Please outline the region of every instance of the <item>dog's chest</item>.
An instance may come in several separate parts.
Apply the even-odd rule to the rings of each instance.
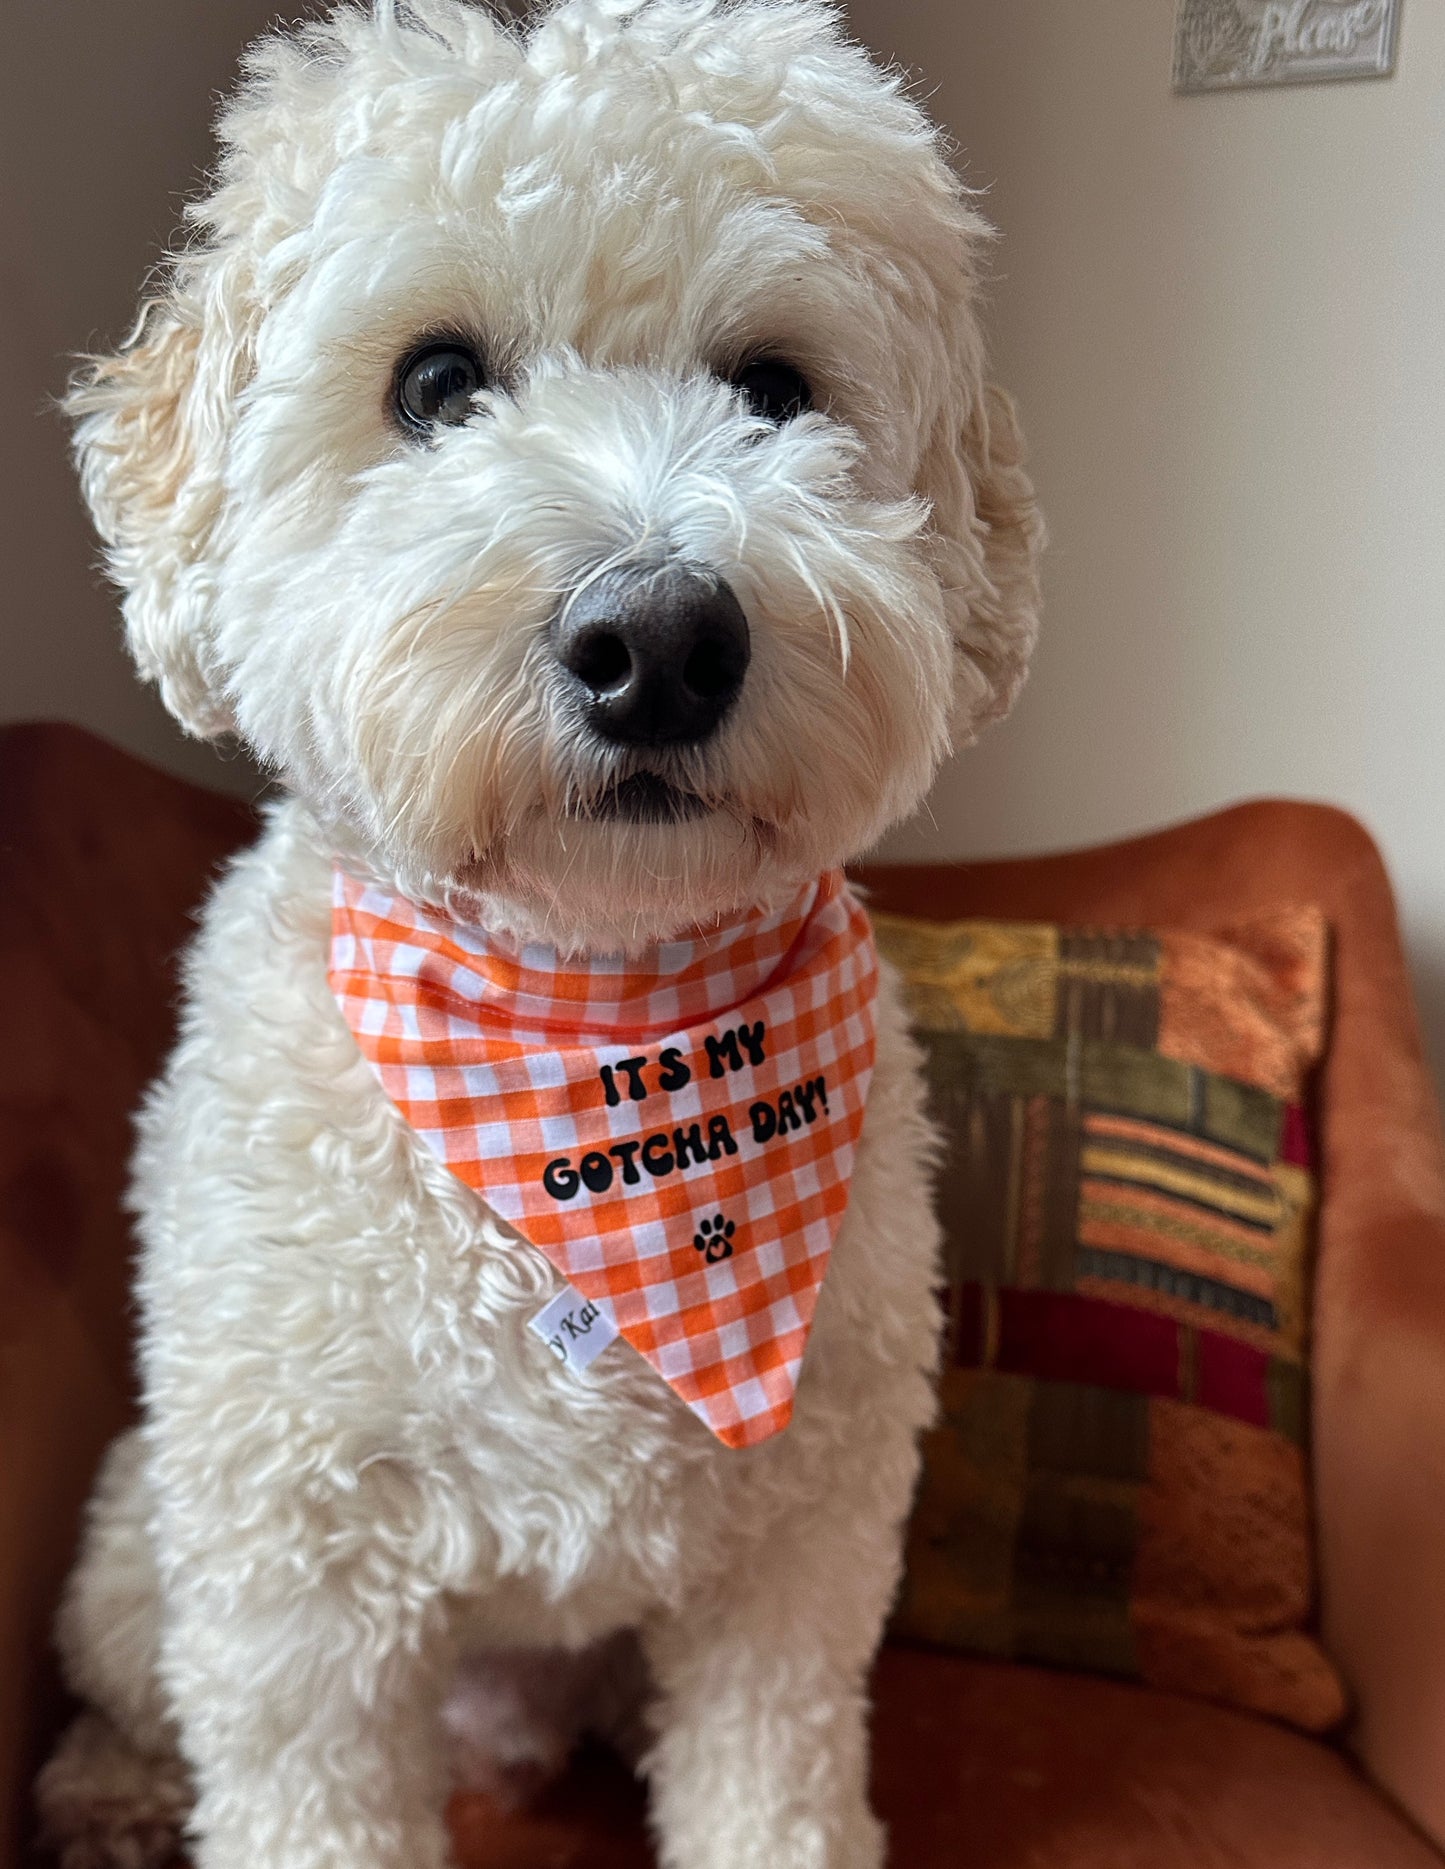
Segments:
[[[476,1211],[475,1237],[467,1250],[445,1249],[430,1268],[428,1302],[407,1347],[413,1369],[416,1453],[440,1460],[457,1475],[480,1522],[475,1539],[483,1573],[475,1581],[490,1593],[505,1579],[535,1604],[546,1598],[582,1596],[599,1629],[626,1620],[674,1590],[710,1558],[712,1527],[751,1461],[722,1445],[629,1345],[619,1337],[589,1361],[563,1360],[534,1324],[550,1307],[561,1281],[534,1247],[503,1230],[468,1192]],[[451,1229],[438,1226],[433,1245],[448,1241]],[[565,1627],[554,1632],[569,1638],[593,1632]]]
[[[931,1353],[932,1310],[927,1288],[932,1239],[909,1206],[895,1238],[844,1221],[824,1288],[791,1427],[752,1449],[725,1446],[626,1342],[618,1337],[582,1369],[560,1359],[533,1325],[559,1287],[559,1277],[539,1252],[493,1220],[473,1197],[431,1163],[424,1169],[447,1208],[470,1202],[475,1231],[463,1251],[447,1245],[455,1226],[438,1218],[431,1232],[434,1281],[425,1336],[413,1344],[420,1449],[444,1425],[448,1458],[466,1478],[483,1526],[484,1570],[457,1585],[464,1596],[473,1580],[499,1625],[489,1639],[510,1639],[524,1626],[539,1640],[574,1643],[641,1620],[661,1603],[690,1595],[743,1553],[835,1470],[852,1422],[881,1407],[904,1341],[921,1362]],[[877,1157],[865,1148],[858,1168],[865,1189],[873,1180]]]
[[[929,1356],[933,1236],[919,1186],[924,1137],[913,1116],[889,1115],[890,1148],[860,1147],[850,1211],[833,1253],[791,1428],[750,1450],[725,1447],[640,1356],[619,1339],[582,1370],[560,1360],[531,1325],[562,1288],[554,1267],[441,1164],[385,1096],[338,1013],[325,978],[327,868],[286,816],[217,894],[191,967],[188,1036],[149,1117],[141,1181],[150,1239],[145,1284],[153,1376],[190,1365],[195,1341],[216,1342],[215,1383],[225,1384],[233,1355],[265,1367],[277,1410],[335,1434],[327,1468],[356,1475],[331,1509],[364,1521],[378,1478],[393,1473],[410,1501],[408,1539],[436,1587],[466,1595],[516,1587],[533,1602],[585,1603],[599,1628],[629,1620],[699,1581],[744,1534],[763,1536],[776,1513],[829,1468],[850,1419],[878,1405],[873,1388],[900,1359]],[[875,1085],[869,1117],[894,1099]]]

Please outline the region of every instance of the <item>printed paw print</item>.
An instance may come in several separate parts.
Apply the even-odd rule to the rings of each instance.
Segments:
[[[704,1253],[708,1264],[714,1264],[732,1255],[733,1249],[732,1241],[736,1230],[735,1223],[719,1213],[707,1218],[703,1218],[694,1237],[694,1246],[700,1252]]]

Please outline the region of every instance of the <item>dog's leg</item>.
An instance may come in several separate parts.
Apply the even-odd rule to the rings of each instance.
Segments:
[[[364,1483],[343,1505],[307,1498],[288,1475],[269,1507],[248,1500],[246,1527],[218,1524],[198,1535],[193,1512],[187,1522],[186,1547],[168,1572],[163,1672],[197,1795],[191,1828],[194,1869],[442,1869],[451,1860],[444,1819],[448,1771],[440,1727],[440,1702],[449,1655],[439,1594],[415,1548],[424,1536],[425,1508],[398,1515],[396,1499]]]
[[[657,1740],[647,1765],[663,1869],[876,1869],[883,1856],[883,1832],[868,1806],[866,1677],[896,1582],[900,1523],[915,1469],[911,1447],[880,1452],[880,1470],[868,1476],[840,1470],[831,1501],[785,1518],[768,1539],[681,1611],[647,1632],[647,1648],[660,1698],[655,1709]]]
[[[301,1598],[289,1608],[238,1602],[225,1614],[218,1597],[177,1620],[171,1675],[182,1717],[182,1738],[197,1793],[191,1828],[195,1869],[443,1869],[451,1861],[444,1820],[447,1783],[445,1755],[437,1733],[434,1671],[424,1650],[377,1649],[361,1615],[329,1594],[326,1601]]]
[[[56,1637],[68,1686],[94,1709],[77,1718],[37,1780],[36,1796],[42,1838],[65,1869],[142,1869],[172,1861],[190,1805],[189,1787],[157,1676],[161,1616],[159,1579],[148,1525],[152,1505],[139,1434],[134,1431],[120,1436],[107,1453],[88,1512],[81,1552],[65,1592]]]
[[[80,1553],[66,1587],[56,1631],[67,1686],[102,1712],[142,1753],[173,1751],[173,1735],[157,1675],[160,1632],[160,1588],[149,1524],[153,1504],[139,1431],[132,1430],[118,1437],[106,1453],[88,1509]]]

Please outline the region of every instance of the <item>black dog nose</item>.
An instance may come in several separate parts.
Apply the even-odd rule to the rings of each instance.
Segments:
[[[555,649],[559,660],[585,691],[588,722],[606,739],[635,745],[700,742],[715,729],[741,690],[751,653],[747,619],[727,582],[702,570],[679,565],[646,568],[624,567],[608,572],[580,591],[565,609],[555,629]]]

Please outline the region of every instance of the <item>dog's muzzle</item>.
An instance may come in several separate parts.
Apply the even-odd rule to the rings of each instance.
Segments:
[[[751,656],[747,618],[727,582],[703,569],[677,563],[658,566],[616,568],[584,587],[565,607],[553,629],[556,658],[578,690],[588,724],[603,738],[619,744],[651,746],[697,744],[713,733],[741,691]]]

